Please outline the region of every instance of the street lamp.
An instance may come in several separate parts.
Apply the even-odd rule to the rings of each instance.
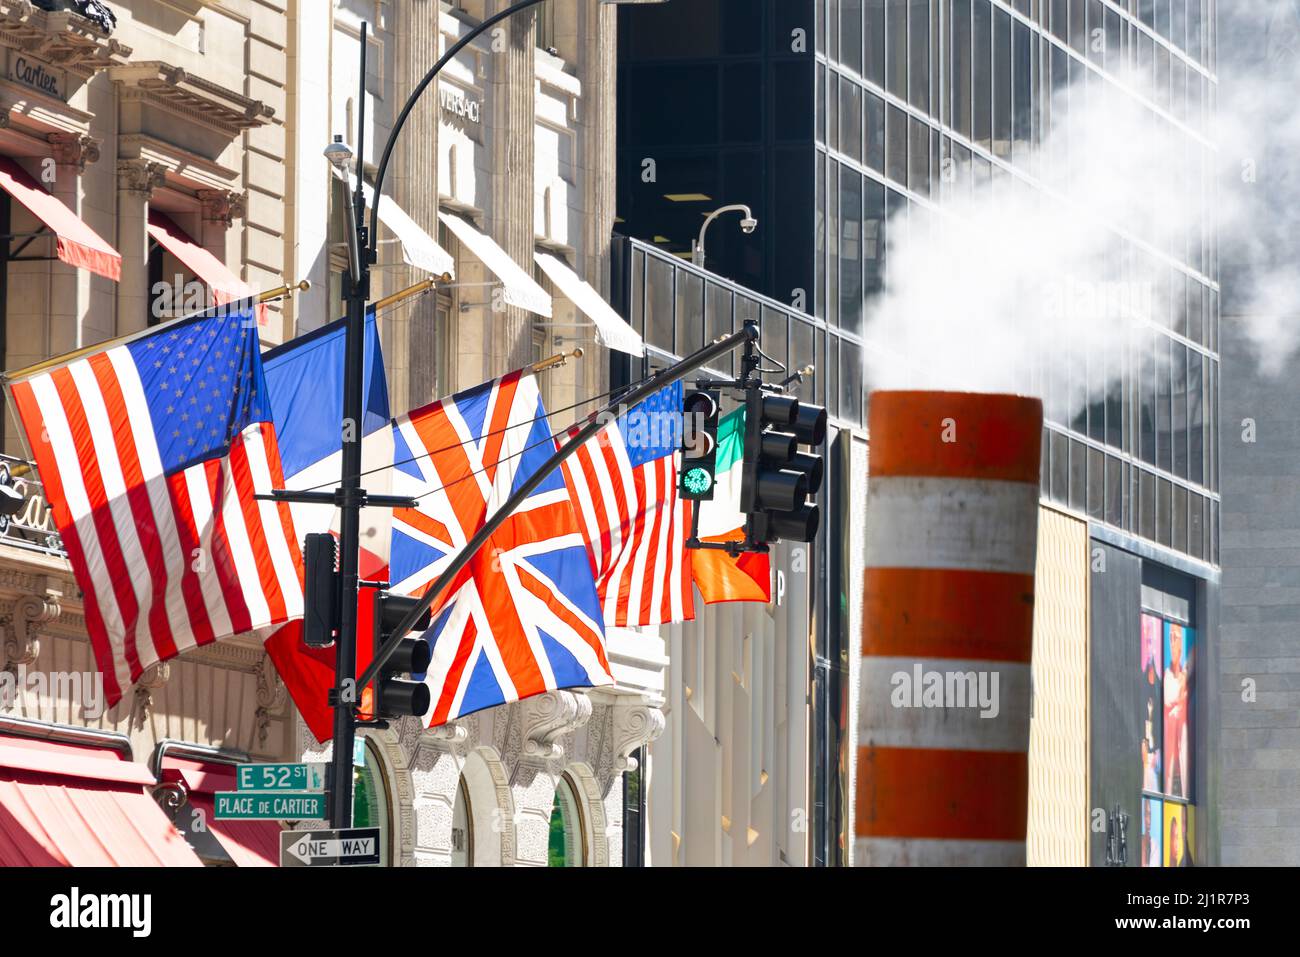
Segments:
[[[334,828],[349,828],[352,821],[352,762],[357,723],[355,712],[365,684],[356,680],[356,634],[359,573],[360,511],[367,504],[392,507],[398,503],[396,497],[368,495],[361,487],[361,456],[364,316],[369,298],[371,265],[377,261],[379,199],[395,143],[417,102],[438,75],[468,44],[500,22],[543,1],[521,0],[478,23],[450,47],[413,89],[395,120],[383,150],[372,187],[375,198],[368,227],[365,222],[363,159],[365,131],[367,23],[361,23],[359,86],[355,186],[348,212],[350,269],[343,286],[346,314],[342,458],[340,484],[332,498],[340,513],[339,548],[339,628],[336,642],[335,685],[330,701],[335,709],[333,747],[330,777],[332,796],[331,823]],[[327,160],[344,170],[352,158],[338,136],[325,150]],[[669,2],[665,0],[601,0],[601,4],[626,5]],[[366,673],[371,677],[386,655],[381,652]],[[395,631],[405,633],[413,623],[409,614]],[[294,493],[284,493],[280,499],[290,501]]]
[[[743,216],[740,222],[741,231],[747,235],[752,233],[757,229],[758,223],[749,206],[744,204],[734,204],[722,207],[709,214],[701,227],[698,238],[692,249],[692,261],[694,265],[701,268],[705,268],[705,235],[708,228],[721,214],[728,212],[741,212]]]

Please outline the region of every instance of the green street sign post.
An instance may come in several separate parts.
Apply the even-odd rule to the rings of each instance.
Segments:
[[[256,764],[239,765],[237,771],[237,790],[243,792],[321,791],[325,789],[327,764],[323,762],[312,763]]]
[[[273,792],[241,791],[237,792],[218,792],[215,796],[215,815],[217,820],[324,820],[327,816],[327,800],[324,792],[292,791]]]

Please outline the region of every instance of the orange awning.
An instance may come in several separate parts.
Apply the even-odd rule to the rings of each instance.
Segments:
[[[0,734],[0,866],[198,866],[202,864],[145,789],[156,783],[147,769],[107,749]]]
[[[215,304],[219,305],[247,297],[253,293],[250,287],[240,279],[221,261],[205,248],[200,245],[163,213],[150,208],[147,228],[150,236],[173,255],[212,290]]]
[[[11,158],[0,156],[0,186],[55,233],[57,241],[57,257],[64,262],[116,281],[121,279],[121,255],[56,197],[47,192],[38,182]]]
[[[178,781],[185,786],[188,797],[188,806],[183,806],[178,814],[183,815],[190,809],[202,811],[206,827],[235,865],[242,867],[279,866],[281,827],[273,821],[216,820],[214,805],[216,792],[237,790],[235,766],[168,756],[165,760],[161,776],[164,782]],[[182,816],[177,823],[183,827],[185,821]]]

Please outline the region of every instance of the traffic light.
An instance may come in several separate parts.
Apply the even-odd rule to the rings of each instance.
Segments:
[[[799,450],[800,445],[819,447],[825,440],[827,415],[824,408],[802,404],[793,396],[767,391],[756,383],[747,390],[745,450],[741,490],[741,510],[748,515],[747,528],[749,541],[770,543],[781,540],[812,542],[819,529],[819,507],[806,500],[819,491],[824,477],[822,456]]]
[[[337,542],[331,533],[309,533],[304,538],[304,612],[303,641],[308,647],[317,648],[329,647],[336,639],[339,626],[339,577],[337,571]]]
[[[700,501],[712,500],[716,478],[717,435],[719,412],[719,393],[712,391],[694,391],[687,394],[683,402],[682,459],[679,483],[680,496],[685,500]]]
[[[415,633],[402,639],[375,679],[373,715],[377,718],[397,718],[407,716],[421,716],[429,711],[431,695],[426,683],[397,676],[422,674],[428,670],[432,654],[430,643],[421,636],[428,628],[432,617],[427,609],[411,630]],[[381,591],[374,596],[373,631],[374,650],[378,651],[406,615],[420,601],[417,597],[396,595]]]

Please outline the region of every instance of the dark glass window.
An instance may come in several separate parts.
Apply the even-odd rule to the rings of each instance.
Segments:
[[[888,91],[902,99],[907,99],[907,54],[908,50],[907,19],[908,0],[886,0],[886,26],[887,36],[885,53]]]
[[[840,127],[841,151],[860,163],[863,161],[862,117],[863,113],[862,97],[863,93],[862,88],[855,82],[847,78],[843,78],[840,90],[840,102],[841,120]]]
[[[674,352],[673,332],[674,278],[675,271],[671,264],[652,256],[647,258],[647,270],[645,314],[647,318],[646,340],[652,345],[669,352]]]
[[[855,171],[846,167],[841,169],[840,218],[841,237],[840,246],[840,324],[853,333],[860,333],[862,320],[862,234],[863,220],[862,197],[862,176]]]
[[[992,91],[991,59],[992,43],[992,12],[989,0],[975,0],[973,8],[973,87],[972,138],[987,150],[991,150],[991,113]]]
[[[886,0],[866,0],[865,11],[865,61],[863,74],[866,78],[884,88],[885,80],[885,8]]]
[[[1069,37],[1069,19],[1068,12],[1069,0],[1050,0],[1050,19],[1049,28],[1052,34],[1059,38],[1063,43],[1068,43]],[[1041,0],[1045,4],[1049,0]]]
[[[908,183],[910,188],[919,195],[926,196],[930,195],[930,176],[929,163],[930,159],[929,142],[930,127],[914,117],[909,117],[909,174]]]
[[[1171,342],[1172,361],[1171,428],[1173,473],[1181,478],[1187,478],[1188,458],[1187,377],[1187,348],[1179,342]]]
[[[840,237],[839,194],[840,164],[831,161],[828,168],[828,195],[827,199],[828,221],[827,235],[829,243],[827,261],[828,288],[826,301],[827,311],[823,318],[829,323],[838,324],[839,292],[839,259]]]
[[[1028,150],[1032,142],[1032,106],[1033,102],[1032,63],[1034,36],[1028,27],[1016,21],[1013,36],[1012,125],[1013,155],[1019,158],[1021,149]]]
[[[824,316],[826,271],[825,264],[826,240],[826,172],[827,160],[824,154],[819,151],[815,154],[816,160],[815,188],[816,192],[814,243],[815,276],[814,315]]]
[[[720,112],[723,122],[722,131],[724,140],[729,143],[760,143],[763,137],[762,106],[764,101],[762,93],[764,72],[758,63],[747,63],[728,64],[723,67],[723,101],[727,107]]]
[[[892,105],[888,105],[886,128],[886,175],[892,180],[904,185],[907,181],[907,115],[903,110]]]
[[[865,165],[881,174],[885,173],[885,101],[880,97],[867,90],[864,105]]]
[[[828,98],[827,102],[828,114],[828,132],[826,142],[830,148],[836,150],[840,149],[839,123],[840,113],[839,107],[840,97],[841,79],[838,73],[829,70],[827,75],[828,87]]]
[[[863,214],[864,293],[866,297],[874,296],[883,290],[884,277],[885,239],[885,186],[869,178],[864,181]]]
[[[862,42],[863,16],[863,0],[840,0],[840,62],[855,72],[861,74],[863,69],[863,46]]]
[[[1070,44],[1079,53],[1086,56],[1087,50],[1087,37],[1085,0],[1071,0],[1069,7],[1070,18],[1069,37]]]
[[[1105,65],[1107,70],[1113,73],[1119,71],[1123,64],[1123,56],[1122,34],[1123,22],[1118,14],[1107,8],[1105,14]]]
[[[952,57],[952,79],[953,125],[958,133],[970,138],[972,130],[972,106],[971,83],[972,65],[971,0],[953,0],[952,7],[953,36]]]
[[[1104,511],[1103,507],[1105,487],[1104,477],[1105,455],[1099,450],[1088,446],[1087,451],[1087,514],[1091,518],[1100,520],[1104,518]]]
[[[794,141],[807,142],[813,139],[812,116],[806,106],[813,95],[813,71],[811,62],[786,61],[773,63],[773,85],[771,93],[774,104],[773,119],[774,134],[778,141]],[[747,96],[753,96],[752,91]]]
[[[1156,541],[1156,530],[1157,526],[1156,479],[1153,473],[1140,469],[1138,483],[1139,535],[1152,541]]]
[[[704,318],[703,281],[701,277],[684,270],[676,270],[677,276],[676,314],[675,319],[678,334],[675,352],[680,355],[686,354],[701,348],[704,343]]]
[[[993,151],[998,157],[1009,158],[1011,154],[1012,124],[1012,90],[1013,70],[1011,57],[1012,35],[1012,17],[999,8],[995,11],[993,39]]]
[[[818,390],[822,361],[815,348],[816,340],[813,326],[803,321],[794,320],[790,321],[790,349],[788,367],[792,372],[812,364],[815,368],[814,374],[803,377],[802,383],[793,386],[795,395],[802,400],[815,403],[820,401]]]
[[[1205,484],[1204,453],[1204,405],[1203,356],[1195,350],[1189,350],[1188,355],[1187,380],[1188,432],[1188,480],[1199,485]]]
[[[839,379],[840,392],[839,401],[839,415],[852,423],[862,423],[863,385],[863,360],[861,347],[846,340],[842,340]]]
[[[910,102],[914,107],[928,112],[930,108],[930,91],[929,87],[930,53],[930,0],[910,0],[910,43],[909,50],[910,86]]]
[[[1090,61],[1100,66],[1105,66],[1105,45],[1106,41],[1105,24],[1105,8],[1100,0],[1087,0],[1087,26],[1086,55]]]
[[[1157,333],[1154,337],[1155,342],[1156,374],[1156,420],[1157,466],[1166,471],[1171,471],[1173,463],[1172,448],[1172,399],[1171,376],[1172,353],[1170,340],[1164,336]]]

